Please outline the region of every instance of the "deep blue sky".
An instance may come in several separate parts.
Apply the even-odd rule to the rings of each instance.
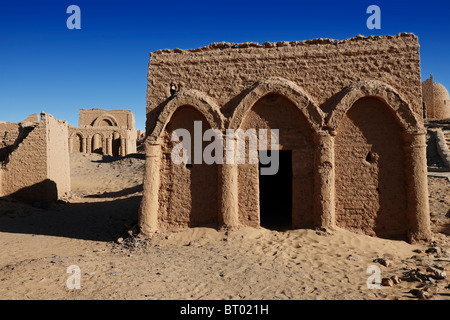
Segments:
[[[239,42],[294,41],[321,37],[326,38],[343,39],[359,35],[379,35],[412,32],[419,36],[421,47],[422,81],[432,73],[435,80],[450,88],[450,2],[442,0],[414,1],[288,1],[284,0],[268,1],[229,0],[225,1],[149,1],[128,0],[99,1],[93,0],[19,1],[2,1],[0,5],[0,120],[15,122],[23,120],[28,114],[44,111],[78,126],[78,109],[83,108],[129,109],[135,113],[137,129],[145,129],[145,117],[147,70],[150,51],[167,48],[194,48],[207,45],[212,42]],[[81,7],[81,30],[69,30],[66,26],[67,15],[66,10],[71,3]],[[381,30],[369,30],[366,26],[367,15],[366,10],[371,3],[381,7]]]

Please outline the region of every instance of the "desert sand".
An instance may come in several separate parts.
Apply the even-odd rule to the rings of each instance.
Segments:
[[[120,158],[104,157],[100,155],[71,154],[71,174],[72,192],[67,198],[54,204],[49,208],[40,208],[40,204],[27,205],[3,198],[0,202],[0,299],[188,299],[263,300],[292,299],[312,300],[349,299],[419,299],[411,289],[424,289],[427,299],[450,300],[449,276],[440,280],[431,274],[427,266],[450,273],[450,193],[450,182],[444,177],[429,177],[430,207],[434,242],[419,244],[376,238],[339,229],[331,232],[306,229],[281,232],[258,228],[244,228],[228,232],[207,228],[195,228],[173,232],[161,232],[146,240],[131,232],[137,221],[137,212],[141,197],[144,162],[142,155],[135,154]],[[379,267],[381,278],[402,277],[418,268],[427,280],[423,282],[406,279],[392,286],[382,286],[378,289],[369,289],[366,282],[372,274],[366,271],[372,265]],[[81,272],[81,289],[69,289],[66,282],[72,274],[67,273],[68,266],[78,266]],[[383,257],[389,264],[385,266],[373,260]]]

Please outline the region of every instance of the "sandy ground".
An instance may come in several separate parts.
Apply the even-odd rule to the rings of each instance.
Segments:
[[[208,228],[195,228],[173,233],[159,233],[151,239],[144,239],[137,236],[123,236],[136,222],[142,188],[143,158],[137,155],[115,158],[79,154],[71,156],[72,174],[72,195],[45,210],[0,198],[0,299],[232,299],[236,300],[313,299],[418,299],[411,290],[419,287],[428,299],[450,300],[449,276],[439,281],[428,266],[450,274],[450,183],[445,177],[429,177],[430,206],[434,243],[411,245],[405,242],[375,238],[340,230],[331,233],[311,230],[296,230],[278,232],[265,229],[245,228],[229,232],[222,232]],[[367,286],[371,265],[380,269],[380,278],[405,277],[399,284],[372,289]],[[74,274],[66,272],[71,265],[80,269],[80,289],[69,289],[66,283],[72,284]],[[390,264],[386,266],[373,260],[384,257]],[[425,280],[414,279],[406,275],[416,272]],[[117,243],[118,237],[124,237],[124,242]]]

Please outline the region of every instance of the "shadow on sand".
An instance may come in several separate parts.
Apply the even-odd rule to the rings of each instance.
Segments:
[[[102,194],[97,194],[87,195],[86,198],[100,199],[103,198],[112,198],[121,197],[134,194],[135,193],[142,192],[143,188],[143,185],[139,185],[133,187],[127,188],[119,191],[100,193]]]
[[[101,160],[92,160],[92,162],[99,163],[111,163],[119,160],[126,159],[134,159],[145,160],[145,154],[141,153],[136,153],[132,154],[129,154],[125,156],[113,156],[103,155]]]
[[[108,201],[77,203],[63,203],[61,202],[53,203],[48,209],[36,208],[32,206],[12,201],[8,198],[0,198],[0,232],[42,235],[72,238],[96,241],[114,241],[121,232],[137,223],[138,211],[142,196],[132,196],[127,198]]]

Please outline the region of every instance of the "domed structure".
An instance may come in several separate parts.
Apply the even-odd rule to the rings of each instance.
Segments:
[[[433,81],[432,74],[429,79],[428,79],[422,83],[423,93],[423,101],[425,105],[426,111],[426,117],[433,119],[450,119],[450,98],[448,90],[441,84]]]

